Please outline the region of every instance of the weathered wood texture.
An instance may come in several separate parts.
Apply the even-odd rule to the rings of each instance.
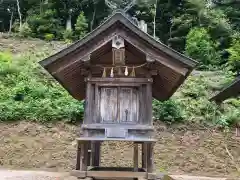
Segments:
[[[138,170],[138,143],[134,143],[134,146],[133,151],[134,149],[133,153],[133,157],[134,171],[137,172]]]
[[[226,87],[221,91],[213,97],[210,99],[213,100],[218,103],[220,103],[229,98],[234,97],[240,96],[240,76],[239,76],[227,87]]]
[[[77,156],[76,170],[78,170],[82,172],[85,171],[95,170],[100,168],[101,170],[105,171],[109,171],[109,169],[107,170],[102,168],[104,167],[99,167],[100,160],[100,156],[101,142],[99,141],[79,140],[77,141],[78,147],[78,152],[79,152]],[[133,142],[134,146],[133,147],[133,168],[127,171],[137,172],[144,171],[150,173],[152,173],[153,169],[153,148],[154,142]],[[142,168],[140,169],[138,168],[139,162],[139,144],[143,145],[142,146],[142,155],[141,153],[142,161]],[[126,168],[119,168],[123,171],[126,171]],[[88,153],[88,150],[91,150],[91,153]],[[91,167],[94,167],[90,169],[87,168],[91,166]],[[89,160],[90,158],[91,162],[89,164]],[[115,168],[110,168],[113,169]]]
[[[152,125],[152,97],[151,86],[152,78],[88,78],[86,79],[88,87],[87,100],[85,113],[84,124],[100,123],[105,124],[111,123],[130,124],[137,124]],[[107,81],[111,85],[106,86]],[[134,86],[134,83],[138,83],[138,84]]]
[[[183,82],[196,65],[197,63],[191,59],[177,52],[157,41],[155,39],[143,32],[129,21],[123,14],[118,12],[107,20],[98,28],[86,37],[74,44],[40,62],[40,63],[49,73],[53,75],[56,80],[75,98],[81,100],[85,98],[84,76],[87,77],[82,72],[90,69],[97,64],[105,64],[112,65],[112,59],[113,55],[112,50],[112,42],[117,36],[124,40],[125,64],[128,65],[132,64],[135,65],[145,63],[153,64],[147,68],[144,67],[137,69],[136,74],[139,76],[143,76],[147,73],[140,74],[139,71],[148,71],[155,70],[157,75],[153,83],[153,96],[160,100],[165,100],[169,98]],[[96,67],[101,72],[95,76],[101,76],[103,69]]]

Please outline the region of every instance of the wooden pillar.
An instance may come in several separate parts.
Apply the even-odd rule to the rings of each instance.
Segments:
[[[147,171],[148,173],[152,173],[153,171],[153,162],[154,164],[153,159],[153,149],[154,143],[150,142],[152,143],[147,143]]]
[[[100,148],[101,142],[97,141],[93,142],[92,143],[92,149],[91,147],[92,151],[91,149],[92,153],[92,160],[91,165],[94,166],[99,166],[100,164]]]
[[[82,142],[81,145],[81,154],[80,167],[80,171],[85,171],[87,170],[88,158],[88,146],[89,142],[85,141],[86,142]]]
[[[142,145],[142,168],[145,169],[146,169],[147,157],[147,152],[146,143],[143,142]]]
[[[80,166],[81,156],[81,144],[78,140],[77,143],[77,152],[76,165],[76,170],[80,170]]]
[[[88,144],[87,142],[88,151],[87,164],[87,166],[90,166],[91,164],[92,150],[91,148],[92,144],[90,141]]]
[[[135,172],[138,172],[138,143],[135,142],[134,145],[133,159],[134,169]]]

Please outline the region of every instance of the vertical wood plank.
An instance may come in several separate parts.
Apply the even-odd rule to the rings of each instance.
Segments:
[[[143,113],[144,115],[144,110],[143,105],[144,101],[143,96],[143,91],[142,84],[139,88],[139,118],[138,116],[139,120],[139,124],[144,124]]]
[[[88,144],[87,142],[88,151],[87,162],[87,166],[90,166],[91,164],[92,148],[91,150],[92,143],[90,141]]]
[[[77,141],[77,151],[76,164],[76,170],[80,170],[80,166],[81,156],[81,145],[79,141]]]
[[[80,171],[85,171],[87,170],[88,156],[88,146],[89,142],[85,142],[81,143],[81,158],[80,167]]]
[[[148,124],[152,125],[152,86],[151,84],[147,84],[146,89],[146,105],[147,103],[146,109],[147,107],[146,112],[146,117],[147,115],[146,119],[148,123]]]
[[[132,97],[131,99],[132,90],[131,88],[127,88],[123,87],[125,88],[120,88],[119,97],[119,103],[120,109],[119,107],[120,118],[120,122],[131,122],[132,120],[131,116],[132,112]]]
[[[100,144],[101,146],[100,142],[96,141],[97,142],[93,142],[92,145],[92,160],[91,165],[94,166],[99,166],[100,164]]]
[[[147,152],[146,143],[143,142],[142,145],[142,168],[146,169],[147,165],[146,167],[147,159]]]
[[[100,112],[101,122],[112,123],[112,122],[116,122],[117,118],[117,88],[109,88],[101,87],[100,104]]]
[[[120,122],[129,122],[134,123],[138,122],[139,106],[139,94],[138,90],[134,87],[121,87],[119,93],[119,104]]]
[[[153,171],[153,147],[154,143],[150,142],[152,143],[147,143],[147,171],[148,173],[152,173]]]
[[[84,115],[84,123],[91,123],[92,119],[91,113],[92,109],[91,110],[92,106],[92,90],[93,90],[91,86],[92,86],[90,81],[87,81],[86,84],[86,96],[85,100]],[[92,75],[91,76],[91,72],[89,72],[87,80],[88,79],[90,79]]]
[[[148,85],[144,84],[142,87],[142,103],[141,101],[142,107],[142,116],[143,124],[147,124],[149,123],[147,117],[147,112],[148,114],[147,107],[148,104],[147,101],[148,103],[147,98],[146,92],[147,94],[146,87]]]
[[[100,94],[98,85],[95,84],[95,102],[94,115],[95,123],[99,123],[100,121],[100,112],[99,97],[99,92]]]
[[[138,143],[134,143],[134,148],[133,157],[134,171],[137,172],[138,170]]]

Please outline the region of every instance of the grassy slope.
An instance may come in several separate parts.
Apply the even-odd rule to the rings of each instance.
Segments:
[[[228,144],[231,153],[236,157],[236,161],[240,163],[239,139],[234,138],[231,133],[227,136],[214,128],[210,130],[209,128],[183,125],[178,125],[174,128],[167,128],[158,124],[156,125],[158,142],[156,145],[155,153],[156,167],[158,171],[169,171],[181,173],[215,175],[219,174],[223,176],[230,175],[236,176],[236,170],[235,165],[227,155],[224,144]],[[23,121],[18,123],[12,124],[3,123],[1,126],[0,137],[5,137],[0,139],[0,143],[4,145],[0,152],[0,164],[5,167],[24,168],[46,168],[63,169],[67,170],[72,168],[74,164],[75,146],[74,139],[77,131],[75,126],[68,126],[61,123],[53,126],[50,125],[46,126]],[[39,78],[35,81],[32,77],[43,77],[43,71],[35,73],[40,67],[35,62],[64,47],[64,43],[47,43],[43,41],[35,40],[0,39],[0,49],[11,50],[16,56],[15,61],[18,56],[24,54],[31,60],[34,53],[32,64],[27,68],[32,67],[34,73],[29,75],[25,81],[21,81],[26,74],[13,81],[20,81],[25,83],[35,91],[28,92],[30,97],[26,96],[25,102],[30,105],[29,112],[21,112],[26,114],[25,119],[34,106],[36,110],[34,117],[39,118],[47,113],[52,113],[50,117],[58,118],[64,115],[66,118],[72,115],[71,112],[66,111],[62,112],[63,109],[70,109],[77,110],[79,107],[74,104],[68,104],[72,99],[63,92],[56,94],[61,88],[48,80],[48,76],[43,80]],[[199,72],[195,71],[192,75],[172,98],[179,102],[186,121],[195,124],[211,124],[226,114],[229,109],[237,109],[227,102],[223,110],[208,101],[209,97],[213,95],[223,84],[229,81],[228,76],[222,72]],[[104,148],[118,149],[114,151],[103,150],[103,157],[102,161],[106,164],[121,165],[128,165],[131,160],[131,150],[128,145],[121,147],[112,143],[104,145]],[[46,94],[41,99],[60,99],[53,103],[32,98],[33,94],[39,98],[39,95]],[[8,94],[16,93],[16,86],[23,87],[18,84],[8,85]],[[20,104],[15,103],[14,107],[16,112],[25,108],[19,109]],[[38,88],[43,84],[48,84],[45,89]],[[11,99],[8,106],[13,107]],[[9,82],[9,79],[4,78],[5,82]],[[123,161],[123,157],[127,159],[127,161]],[[48,108],[47,112],[43,107]],[[66,99],[61,99],[63,95]],[[63,108],[57,110],[59,106]],[[54,107],[50,111],[49,107]]]

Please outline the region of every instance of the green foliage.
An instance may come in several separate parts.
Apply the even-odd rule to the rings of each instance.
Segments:
[[[167,123],[168,124],[176,123],[181,121],[183,120],[183,116],[182,111],[180,107],[180,104],[176,101],[170,99],[170,100],[165,101],[163,102],[155,100],[153,102],[153,114],[156,120],[160,120]]]
[[[0,53],[0,114],[0,121],[11,121],[20,120],[24,119],[44,122],[48,121],[59,120],[63,120],[67,122],[75,122],[81,120],[83,115],[83,104],[72,98],[61,86],[57,84],[53,81],[49,80],[49,77],[44,77],[41,72],[41,68],[37,65],[36,58],[37,54],[29,56],[22,56],[19,58],[15,58],[13,59],[9,53]],[[11,70],[14,69],[15,71]]]
[[[234,71],[240,72],[240,40],[239,36],[240,34],[238,34],[234,36],[231,46],[228,50],[229,54],[230,52],[229,63]]]
[[[57,17],[57,15],[56,10],[52,9],[48,9],[44,12],[39,14],[30,15],[28,18],[28,21],[29,25],[36,37],[44,38],[45,34],[52,34],[55,36],[53,37],[61,38],[62,27],[60,25],[60,21]]]
[[[44,39],[47,41],[52,41],[54,38],[54,34],[48,33],[44,35]]]
[[[20,28],[19,26],[19,33],[20,37],[30,37],[32,35],[32,31],[31,28],[30,28],[28,23],[26,21],[25,24],[24,22]]]
[[[220,117],[214,122],[218,125],[222,127],[230,127],[230,126],[232,127],[239,123],[240,123],[240,110],[238,109],[229,109],[229,110],[220,116]]]
[[[65,30],[63,33],[63,39],[66,41],[71,41],[73,38],[73,31],[71,30]]]
[[[210,35],[209,35],[207,30],[203,28],[195,28],[191,30],[190,31],[187,36],[186,47],[186,49],[185,50],[187,55],[199,61],[199,68],[202,69],[206,68],[209,65],[215,65],[218,63],[219,59],[219,55],[217,54],[216,47],[215,43],[212,41]]]
[[[75,33],[77,37],[77,39],[80,39],[86,34],[88,26],[87,21],[84,15],[84,12],[81,12],[78,17],[77,20],[76,24],[75,25]]]
[[[207,95],[208,91],[207,92],[208,88],[207,90],[208,85],[206,84],[205,79],[201,76],[198,77],[198,78],[191,76],[193,77],[189,77],[189,78],[183,89],[182,88],[181,93],[186,97],[192,97],[190,98],[194,99],[200,98]]]

